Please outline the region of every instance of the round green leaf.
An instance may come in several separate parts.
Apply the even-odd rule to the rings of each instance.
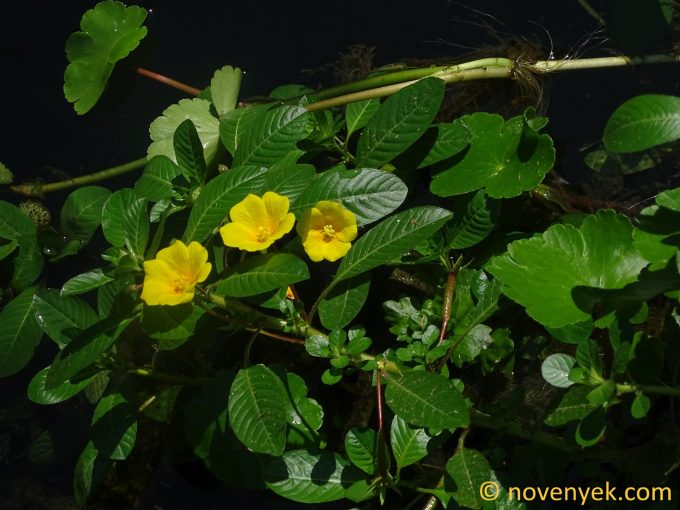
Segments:
[[[549,355],[543,362],[541,368],[541,372],[545,381],[554,386],[562,388],[567,388],[573,385],[575,383],[568,378],[570,370],[572,369],[576,362],[575,358],[569,355],[561,353]]]
[[[545,134],[540,134],[526,126],[522,116],[514,117],[506,122],[499,115],[480,112],[456,120],[471,133],[470,147],[461,161],[456,162],[451,166],[447,165],[433,179],[430,186],[431,192],[442,197],[457,195],[483,188],[491,198],[505,198],[517,196],[524,192],[532,189],[540,183],[553,166],[555,159],[555,152],[551,138]]]
[[[288,452],[266,465],[263,471],[263,477],[268,487],[277,494],[291,500],[304,503],[322,503],[342,499],[345,495],[345,489],[349,488],[351,484],[363,478],[360,473],[351,467],[349,463],[338,455],[327,451],[313,452],[305,450],[296,450]]]
[[[343,258],[336,274],[335,282],[347,279],[379,266],[395,258],[399,257],[429,237],[440,228],[451,218],[451,213],[444,209],[432,206],[423,206],[404,211],[382,221],[359,239],[350,249],[347,255]]]
[[[564,224],[552,226],[542,234],[529,239],[518,240],[508,246],[508,253],[495,258],[486,266],[487,270],[503,282],[506,295],[526,308],[528,313],[537,321],[549,327],[558,327],[581,322],[590,318],[590,314],[577,306],[571,295],[575,287],[586,287],[602,289],[619,289],[636,280],[640,271],[647,263],[632,244],[632,227],[628,219],[609,210],[601,210],[585,219],[580,228]]]
[[[211,98],[217,112],[220,116],[234,109],[237,103],[243,73],[240,68],[227,65],[216,71],[211,80],[210,88]]]
[[[428,372],[416,371],[405,372],[402,377],[390,377],[385,394],[386,402],[393,411],[407,422],[413,425],[438,429],[452,429],[469,426],[469,412],[466,404],[461,394],[456,388],[453,382],[440,375]]]
[[[114,460],[124,460],[131,452],[135,443],[137,430],[136,407],[120,393],[113,393],[102,398],[97,405],[93,414],[91,436],[93,444],[102,455]]]
[[[84,240],[88,240],[99,226],[102,220],[102,211],[105,203],[111,194],[110,190],[97,186],[88,186],[78,189],[69,194],[64,203],[61,210],[61,227],[64,233],[76,239]]]
[[[226,218],[231,208],[246,197],[248,193],[258,194],[265,181],[267,169],[259,167],[238,167],[219,175],[210,181],[202,190],[191,211],[186,229],[183,235],[183,239],[187,244],[192,241],[203,242]]]
[[[604,407],[598,406],[586,416],[582,419],[577,428],[575,435],[575,439],[578,444],[583,447],[588,447],[597,444],[604,435],[606,428],[606,412]]]
[[[34,314],[33,297],[36,289],[31,287],[25,290],[6,305],[0,312],[0,363],[0,377],[5,377],[14,374],[23,368],[31,358],[42,337],[42,332]]]
[[[616,109],[606,124],[603,137],[603,141],[608,150],[615,152],[632,152],[641,151],[662,144],[672,142],[680,138],[680,97],[650,94],[635,97],[627,101]]]
[[[64,401],[84,390],[93,380],[96,376],[96,373],[82,378],[75,382],[68,380],[55,387],[47,387],[46,382],[47,374],[51,367],[48,366],[37,373],[30,382],[28,388],[28,398],[32,401],[39,404],[46,405],[59,403]]]
[[[139,42],[145,37],[147,30],[142,24],[146,17],[146,10],[138,6],[126,7],[122,2],[107,0],[99,3],[83,15],[80,25],[82,31],[73,33],[66,42],[66,52],[69,63],[64,76],[64,91],[66,99],[74,104],[75,111],[81,115],[90,110],[96,103],[103,92],[116,63],[125,57],[138,46]]]
[[[237,297],[253,296],[259,294],[298,282],[309,278],[309,271],[304,261],[292,254],[280,253],[272,253],[253,256],[238,264],[231,270],[229,275],[218,283],[216,287],[216,294]]]
[[[422,428],[417,428],[410,425],[403,419],[396,414],[390,428],[390,442],[393,454],[399,469],[419,461],[428,454],[428,445],[431,438]]]
[[[278,376],[268,368],[263,365],[256,365],[239,371],[231,387],[229,399],[229,417],[232,429],[237,438],[252,451],[278,456],[282,454],[285,448],[286,436],[285,432],[286,424],[285,401],[287,397],[286,389]]]
[[[438,78],[431,77],[420,80],[402,89],[387,99],[372,117],[362,132],[357,145],[357,167],[373,167],[377,168],[392,160],[415,142],[427,129],[439,110],[444,94],[444,81]]]
[[[152,142],[148,149],[147,156],[149,160],[158,155],[166,156],[175,163],[178,163],[175,153],[174,142],[174,134],[179,125],[187,119],[192,121],[203,146],[204,159],[209,165],[215,161],[219,147],[219,121],[210,111],[211,103],[205,99],[195,98],[193,99],[184,99],[164,110],[163,114],[152,122],[149,129]]]
[[[353,428],[347,434],[345,438],[345,450],[351,462],[369,475],[375,474],[377,468],[378,456],[378,435],[375,430],[368,428]]]
[[[307,131],[308,113],[303,106],[283,105],[272,109],[259,116],[256,123],[251,123],[246,129],[234,155],[233,167],[248,165],[271,166],[296,147],[296,143],[304,137]]]
[[[355,277],[345,280],[335,287],[320,303],[319,308],[319,317],[323,326],[330,330],[343,328],[351,322],[361,310],[368,296],[370,285],[370,273],[363,273]]]
[[[651,406],[651,402],[649,398],[645,394],[641,393],[637,393],[631,405],[631,414],[633,418],[639,419],[644,418],[647,414]]]
[[[355,214],[359,226],[367,224],[383,218],[399,207],[407,196],[408,189],[401,179],[390,173],[380,170],[364,168],[356,170],[333,170],[327,171],[316,177],[298,199],[295,204],[294,211],[301,212],[322,200],[339,202]]]

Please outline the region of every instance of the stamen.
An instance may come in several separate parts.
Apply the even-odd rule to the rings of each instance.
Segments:
[[[332,240],[333,239],[335,235],[335,231],[332,225],[328,224],[324,226],[322,232],[323,236],[323,240],[324,242],[328,242]]]

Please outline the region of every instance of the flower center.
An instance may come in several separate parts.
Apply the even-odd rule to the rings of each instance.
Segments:
[[[258,242],[263,242],[267,240],[271,235],[272,231],[270,227],[266,226],[259,226],[257,229],[256,238]]]
[[[332,225],[328,224],[323,227],[322,231],[323,239],[324,242],[328,242],[332,240],[335,236],[335,231]]]
[[[184,276],[178,275],[174,283],[174,290],[176,294],[181,294],[185,293],[190,286],[189,282]]]

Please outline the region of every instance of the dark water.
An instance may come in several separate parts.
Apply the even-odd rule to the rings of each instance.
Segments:
[[[273,0],[248,2],[159,0],[140,4],[152,10],[147,23],[150,32],[132,62],[201,88],[208,84],[214,70],[228,63],[246,69],[242,96],[264,95],[278,84],[304,81],[315,87],[324,76],[309,77],[302,70],[318,68],[337,58],[339,52],[351,44],[375,46],[375,66],[412,58],[453,56],[521,36],[534,44],[545,59],[552,50],[557,58],[576,52],[588,56],[606,55],[618,48],[615,39],[598,46],[597,22],[574,1],[550,2],[506,0],[463,2],[439,0],[416,2],[408,0],[323,2],[306,0],[282,2]],[[79,118],[62,96],[63,73],[67,63],[63,48],[68,35],[77,28],[81,14],[95,2],[39,0],[4,4],[0,34],[0,87],[3,102],[0,113],[0,158],[15,174],[17,182],[31,179],[58,180],[58,171],[75,176],[142,157],[149,142],[148,125],[164,108],[186,96],[118,66],[106,97],[89,113]],[[658,66],[644,68],[574,72],[550,78],[546,84],[550,99],[546,114],[552,119],[546,131],[554,138],[563,175],[583,173],[581,146],[598,141],[609,115],[620,103],[639,93],[678,94],[678,66]],[[9,442],[9,456],[0,460],[2,488],[14,487],[12,493],[47,490],[46,508],[71,508],[69,463],[61,474],[34,470],[25,459],[27,441],[59,418],[59,409],[44,410],[24,401],[25,385],[34,371],[45,363],[2,381],[3,395],[0,399],[0,438]],[[281,503],[272,503],[241,493],[205,490],[170,469],[160,472],[143,500],[142,508],[256,508],[287,508]],[[11,505],[8,499],[0,498],[0,508],[32,508]],[[596,9],[607,9],[611,2],[591,2]],[[48,203],[59,204],[66,194],[51,197]],[[110,182],[111,187],[129,182],[128,178]],[[660,40],[658,48],[663,50],[667,41]],[[0,199],[13,199],[1,193]]]

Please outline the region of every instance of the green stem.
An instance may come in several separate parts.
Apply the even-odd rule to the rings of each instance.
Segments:
[[[645,385],[623,384],[617,384],[617,393],[621,394],[639,392],[647,394],[652,394],[669,396],[677,398],[680,398],[680,388],[676,387],[661,386],[655,385]]]
[[[589,15],[593,17],[600,25],[604,27],[606,26],[606,22],[602,16],[585,0],[577,0],[577,1]]]
[[[157,369],[134,368],[127,371],[128,374],[145,377],[172,384],[191,385],[200,385],[211,380],[211,378],[201,377],[197,377],[179,376],[156,370]]]
[[[145,157],[127,163],[96,172],[73,178],[53,183],[44,184],[36,183],[26,183],[10,186],[11,190],[28,197],[40,197],[46,193],[67,189],[73,187],[90,184],[121,175],[125,174],[143,167],[147,163],[147,158]]]

